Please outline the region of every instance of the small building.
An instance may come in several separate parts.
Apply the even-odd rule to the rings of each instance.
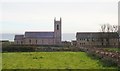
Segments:
[[[54,31],[50,32],[46,31],[45,33],[44,31],[38,32],[34,32],[28,31],[30,32],[25,32],[25,34],[23,35],[15,35],[14,42],[16,45],[61,45],[61,32],[62,34],[61,29],[62,25],[61,27],[62,21],[61,17],[59,21],[58,20],[57,21],[55,17],[54,22]]]
[[[117,47],[118,45],[118,33],[116,32],[108,32],[110,33],[104,32],[105,33],[101,32],[77,32],[76,36],[77,46],[80,47],[78,46],[85,47],[91,47],[95,46],[93,47],[104,46],[112,46]]]

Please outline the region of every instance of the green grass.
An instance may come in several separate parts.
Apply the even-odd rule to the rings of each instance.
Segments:
[[[98,61],[100,60],[95,60],[89,57],[89,55],[88,57],[86,53],[82,52],[13,52],[11,53],[2,53],[2,63],[3,61],[2,65],[3,69],[100,69],[113,68],[115,67],[103,67],[103,65]]]
[[[115,52],[113,51],[117,51],[120,52],[120,48],[105,48],[105,50],[111,51]]]
[[[2,68],[2,53],[0,51],[0,71]]]

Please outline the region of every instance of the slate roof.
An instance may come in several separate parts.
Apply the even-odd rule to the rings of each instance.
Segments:
[[[15,39],[14,37],[15,40],[20,40],[24,39],[24,35],[15,35]]]
[[[54,38],[54,32],[25,32],[25,38]]]
[[[118,38],[118,33],[114,32],[108,32],[110,33],[104,32],[106,33],[100,32],[77,32],[76,37],[77,39],[82,38],[97,38],[95,39],[100,38],[105,38],[107,37],[112,38]]]

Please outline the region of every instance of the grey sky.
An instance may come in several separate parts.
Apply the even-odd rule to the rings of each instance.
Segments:
[[[63,33],[75,33],[78,31],[99,31],[100,27],[101,24],[108,23],[117,25],[118,23],[118,9],[117,0],[1,0],[0,19],[1,17],[0,21],[2,24],[2,32],[5,33],[23,33],[26,31],[53,31],[53,23],[54,17],[57,17],[58,20],[60,16],[61,18],[62,16],[62,29]]]

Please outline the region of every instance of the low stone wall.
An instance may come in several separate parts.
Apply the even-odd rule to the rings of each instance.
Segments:
[[[82,51],[86,51],[85,52],[94,54],[98,56],[102,59],[109,59],[118,64],[119,68],[120,66],[120,52],[116,51],[117,52],[108,51],[102,48],[93,48],[83,47],[79,47]]]

